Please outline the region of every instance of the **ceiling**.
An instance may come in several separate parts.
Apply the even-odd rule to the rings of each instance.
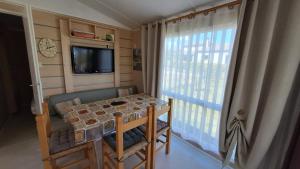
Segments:
[[[95,9],[104,14],[132,28],[138,27],[142,24],[157,20],[162,18],[171,16],[175,14],[196,8],[203,5],[207,5],[207,4],[220,1],[221,0],[77,0],[80,2],[90,7]]]

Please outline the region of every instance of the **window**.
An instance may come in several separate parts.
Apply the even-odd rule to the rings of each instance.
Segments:
[[[164,55],[162,60],[160,86],[161,96],[165,100],[169,97],[174,98],[173,125],[173,130],[184,138],[197,143],[203,148],[214,152],[218,152],[219,124],[225,87],[232,49],[235,36],[236,26],[236,17],[233,17],[233,22],[228,22],[228,24],[203,26],[201,24],[198,28],[191,22],[168,25],[165,40],[165,44]],[[200,23],[197,21],[196,25]]]

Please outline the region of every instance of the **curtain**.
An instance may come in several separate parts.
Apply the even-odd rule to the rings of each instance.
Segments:
[[[160,93],[163,100],[171,96],[174,100],[174,105],[172,119],[172,128],[174,132],[178,133],[181,137],[199,145],[204,149],[213,152],[218,153],[218,144],[220,112],[222,105],[226,80],[232,48],[236,30],[238,11],[238,6],[231,9],[227,8],[219,9],[215,12],[203,15],[198,15],[191,19],[187,19],[174,23],[168,23],[164,40],[164,51],[161,62],[161,74],[159,82]]]
[[[146,93],[154,97],[158,96],[159,90],[158,83],[160,68],[161,57],[164,46],[164,44],[160,42],[164,39],[165,31],[165,21],[163,20],[162,19],[161,23],[157,22],[154,24],[143,25],[141,29],[141,41],[142,61],[143,83],[144,93]]]
[[[293,82],[295,81],[297,69],[299,67],[300,55],[300,50],[299,46],[300,40],[300,23],[298,17],[300,13],[300,1],[294,0],[260,0],[250,1],[242,0],[242,18],[239,23],[239,28],[237,32],[238,38],[234,46],[232,58],[230,65],[223,104],[220,128],[219,150],[226,158],[225,162],[229,160],[233,150],[236,150],[235,161],[239,167],[249,169],[255,169],[259,168],[275,137],[277,131],[286,132],[278,129],[280,122],[284,121],[284,113],[293,113],[284,111],[286,107],[292,99],[288,99],[291,94]],[[275,158],[269,161],[275,163],[277,159]],[[289,121],[285,121],[285,125],[289,125]]]

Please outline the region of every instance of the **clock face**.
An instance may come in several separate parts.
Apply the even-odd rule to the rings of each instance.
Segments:
[[[45,38],[43,39],[41,39],[39,43],[39,49],[42,55],[46,57],[54,57],[56,55],[57,51],[57,49],[56,45],[53,40]]]

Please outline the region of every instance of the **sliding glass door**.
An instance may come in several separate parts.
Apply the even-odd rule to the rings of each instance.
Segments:
[[[170,97],[174,98],[173,131],[186,139],[198,144],[205,149],[214,152],[218,152],[218,143],[220,114],[222,107],[224,92],[233,44],[235,36],[237,20],[237,10],[235,11],[230,11],[226,18],[218,21],[221,18],[214,18],[220,15],[210,16],[201,16],[192,20],[185,21],[178,23],[168,24],[165,39],[165,45],[164,54],[161,65],[161,73],[160,86],[161,96],[164,100]]]

